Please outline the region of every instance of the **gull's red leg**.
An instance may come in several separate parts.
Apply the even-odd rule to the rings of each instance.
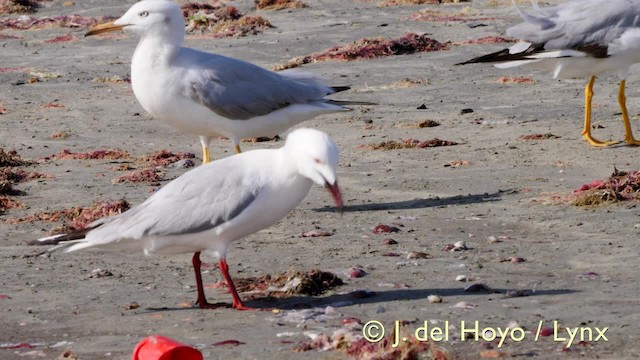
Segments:
[[[234,284],[229,274],[228,269],[228,265],[226,259],[222,258],[219,263],[219,267],[222,274],[225,280],[233,298],[233,308],[240,310],[250,310],[253,308],[246,307],[240,298],[238,294]]]
[[[193,256],[192,261],[195,273],[198,296],[196,303],[201,309],[214,309],[226,306],[224,304],[212,304],[208,303],[205,296],[201,273],[201,269],[200,252],[196,252]]]

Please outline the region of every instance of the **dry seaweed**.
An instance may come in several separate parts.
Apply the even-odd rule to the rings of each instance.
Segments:
[[[529,77],[514,77],[504,76],[495,81],[498,83],[506,83],[527,84],[534,83],[537,82],[533,79]]]
[[[142,155],[136,162],[138,162],[145,166],[158,167],[165,167],[172,164],[185,159],[190,160],[195,159],[195,154],[188,152],[179,152],[175,153],[168,150],[163,149],[149,154]],[[192,160],[191,164],[184,167],[191,167],[195,165]]]
[[[361,325],[353,322],[347,322],[330,336],[325,334],[317,334],[309,342],[303,343],[295,347],[293,351],[302,352],[314,350],[319,351],[335,350],[355,359],[374,359],[379,360],[394,359],[407,360],[425,358],[444,360],[452,359],[451,354],[446,350],[438,346],[435,342],[424,339],[417,339],[414,334],[408,333],[404,328],[404,324],[400,328],[400,334],[395,334],[395,329],[387,336],[376,342],[365,339],[362,335]],[[396,347],[392,345],[396,339],[403,339]]]
[[[0,14],[28,13],[34,13],[41,6],[40,3],[45,2],[49,2],[53,0],[2,0],[0,3]]]
[[[239,292],[245,293],[250,292],[261,295],[266,294],[276,297],[282,298],[297,295],[313,296],[320,295],[331,289],[344,284],[338,276],[333,273],[315,269],[307,272],[299,272],[292,269],[287,272],[274,277],[267,275],[259,277],[255,277],[234,279],[234,282]]]
[[[412,54],[419,52],[424,52],[439,51],[448,49],[449,43],[442,43],[430,38],[426,35],[420,35],[413,33],[407,33],[401,37],[393,39],[389,39],[380,37],[374,38],[364,38],[347,45],[339,45],[321,52],[301,57],[295,58],[282,65],[274,67],[274,70],[281,70],[298,67],[304,64],[332,60],[350,61],[366,59],[372,59],[386,56]]]
[[[410,5],[426,5],[430,4],[453,3],[468,2],[471,0],[386,0],[378,4],[379,7],[393,6]]]
[[[32,162],[27,160],[22,159],[15,150],[10,150],[6,152],[3,148],[0,148],[0,167],[5,167],[26,166],[32,164]]]
[[[161,171],[154,168],[144,168],[129,172],[120,176],[119,176],[112,180],[112,183],[126,183],[124,182],[132,183],[136,183],[147,182],[156,183],[162,180],[165,174],[165,173]]]
[[[414,139],[405,139],[400,141],[396,141],[392,140],[379,143],[370,144],[366,145],[361,145],[357,148],[372,150],[388,150],[403,149],[424,148],[444,146],[448,146],[457,145],[456,142],[435,138],[430,140],[422,141]]]
[[[482,38],[466,40],[464,41],[455,43],[455,45],[480,44],[488,44],[509,43],[513,43],[517,41],[517,40],[509,38],[507,38],[499,36],[488,36],[486,37],[482,37]]]
[[[405,19],[417,21],[440,22],[459,22],[482,21],[493,21],[498,19],[494,17],[475,17],[468,14],[462,13],[444,13],[440,11],[427,9],[407,16]]]
[[[75,159],[75,160],[98,159],[109,159],[113,160],[118,159],[126,159],[131,157],[128,152],[122,150],[116,149],[98,150],[90,152],[80,153],[82,152],[73,152],[68,149],[62,149],[59,153],[48,156],[40,159],[42,161]]]
[[[573,193],[575,197],[570,203],[576,206],[598,206],[623,201],[636,200],[640,200],[640,171],[620,171],[615,168],[613,173],[609,178],[602,180],[598,180],[583,185]]]
[[[559,136],[549,133],[546,133],[542,134],[534,134],[524,135],[520,136],[520,139],[526,141],[544,140],[551,139],[555,139],[559,138]]]
[[[105,217],[117,215],[129,209],[130,205],[126,200],[122,199],[114,202],[103,201],[97,202],[87,207],[76,207],[68,209],[41,212],[24,217],[8,219],[4,222],[11,224],[31,223],[36,221],[53,222],[65,222],[64,226],[55,228],[56,232],[64,230],[81,230],[85,228],[91,223],[96,220]]]
[[[187,23],[186,29],[187,33],[210,33],[213,38],[225,37],[255,35],[269,28],[273,27],[267,20],[261,17],[247,16],[240,13],[236,7],[218,3],[206,4],[208,3],[187,3],[182,6],[183,14]]]
[[[0,30],[8,29],[19,30],[28,30],[39,29],[49,27],[78,28],[83,28],[93,26],[114,19],[113,17],[89,17],[78,15],[62,15],[64,16],[46,17],[37,18],[26,16],[21,16],[17,18],[12,18],[0,19]]]
[[[16,208],[23,208],[26,206],[25,205],[21,203],[6,196],[0,196],[0,215],[7,211],[5,210]],[[2,181],[0,181],[0,193],[2,193]]]
[[[256,8],[258,10],[278,10],[298,8],[305,8],[309,6],[298,0],[255,0]]]

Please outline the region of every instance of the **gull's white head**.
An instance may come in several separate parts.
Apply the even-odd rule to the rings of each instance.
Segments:
[[[178,4],[171,0],[143,0],[133,5],[125,14],[115,21],[95,26],[84,36],[89,36],[122,29],[126,31],[135,33],[142,37],[150,35],[157,36],[165,38],[169,41],[174,40],[181,42],[183,41],[185,24],[181,8]]]
[[[289,134],[286,141],[285,149],[293,158],[296,166],[300,174],[317,184],[326,186],[329,190],[333,197],[337,207],[342,209],[342,197],[338,186],[337,177],[337,168],[339,156],[338,148],[328,135],[320,131],[307,128],[302,128],[294,131]]]

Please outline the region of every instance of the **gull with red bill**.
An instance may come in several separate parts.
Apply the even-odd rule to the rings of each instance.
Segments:
[[[134,4],[120,19],[91,28],[85,36],[120,30],[137,34],[141,38],[131,61],[131,82],[134,93],[141,106],[155,118],[184,131],[199,135],[203,151],[203,163],[209,162],[211,158],[209,146],[212,137],[223,136],[229,138],[239,154],[241,139],[278,135],[294,125],[320,115],[351,110],[347,105],[375,105],[369,102],[332,100],[324,98],[330,94],[349,89],[349,87],[329,87],[313,74],[297,71],[274,72],[241,60],[184,47],[185,23],[180,5],[171,0],[144,0]]]
[[[343,205],[341,193],[337,181],[338,149],[329,136],[318,130],[303,128],[290,133],[284,146],[278,149],[264,149],[250,151],[225,158],[193,169],[167,184],[139,205],[117,216],[99,219],[91,224],[84,230],[74,233],[50,236],[36,240],[35,244],[53,244],[58,245],[48,251],[63,249],[70,252],[93,247],[98,248],[129,251],[142,250],[145,255],[195,253],[192,260],[195,273],[198,294],[197,305],[201,308],[216,308],[224,305],[207,303],[201,277],[200,252],[207,251],[219,259],[219,268],[233,297],[233,308],[240,310],[248,309],[241,300],[230,277],[226,260],[227,246],[231,243],[272,225],[283,218],[305,198],[313,183],[327,187],[340,211]]]

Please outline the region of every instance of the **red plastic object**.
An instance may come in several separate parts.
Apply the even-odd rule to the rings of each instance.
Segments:
[[[203,360],[203,356],[199,350],[166,337],[158,335],[154,335],[146,338],[137,344],[134,350],[132,360]]]

